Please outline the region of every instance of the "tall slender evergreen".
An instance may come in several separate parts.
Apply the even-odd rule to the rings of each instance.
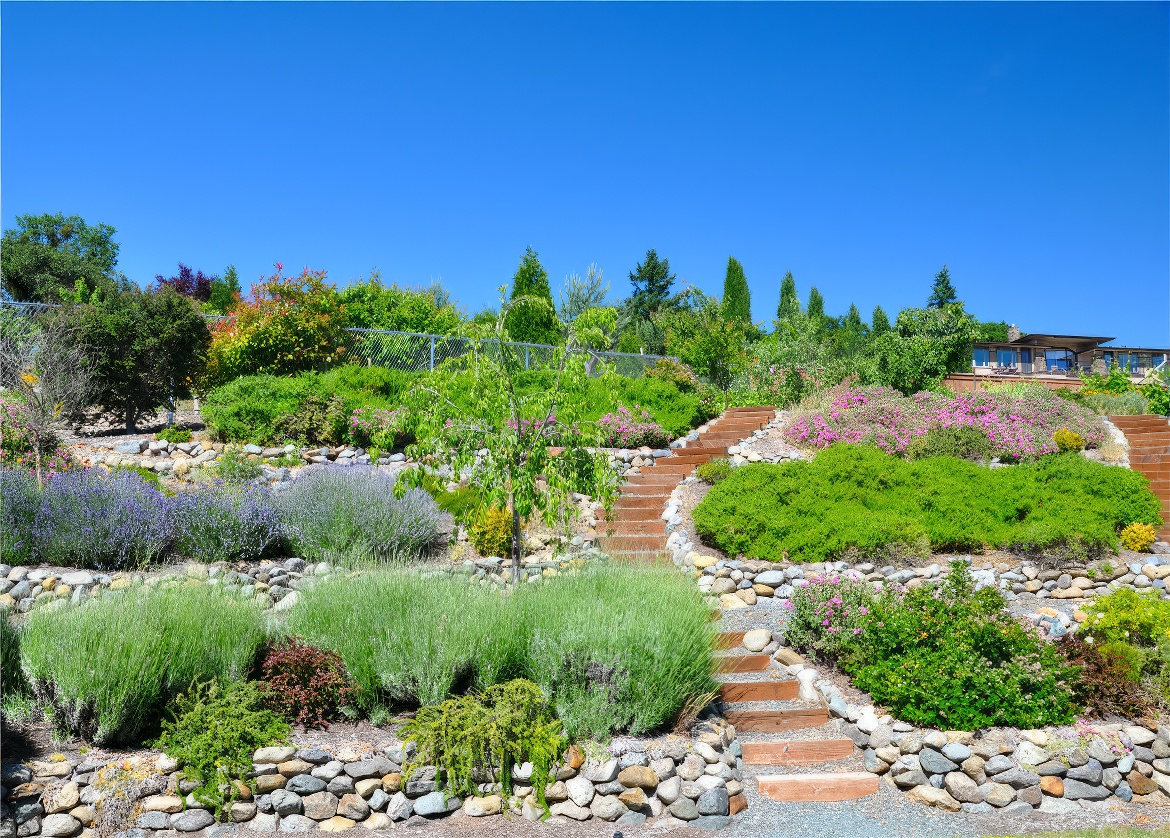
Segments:
[[[722,304],[723,308],[723,316],[728,320],[742,324],[747,324],[751,322],[751,315],[750,292],[741,263],[733,257],[729,257],[724,283]]]
[[[777,312],[777,321],[782,322],[788,320],[801,312],[801,306],[797,294],[796,283],[790,271],[785,274],[781,284],[780,297]]]

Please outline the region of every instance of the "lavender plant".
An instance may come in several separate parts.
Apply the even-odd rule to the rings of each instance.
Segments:
[[[134,473],[124,472],[107,475],[96,468],[55,474],[42,492],[33,530],[36,560],[66,566],[112,569],[140,566],[161,558],[170,544],[172,532],[172,514],[167,498]]]
[[[440,538],[441,511],[430,496],[422,489],[412,489],[395,498],[395,479],[376,467],[360,466],[333,466],[303,474],[275,497],[287,539],[294,552],[306,558],[337,560],[409,561],[419,557]]]
[[[216,482],[178,495],[172,501],[175,529],[175,548],[180,554],[202,562],[255,560],[281,538],[282,526],[270,490],[262,486],[243,487]]]
[[[21,468],[5,468],[0,465],[0,563],[15,565],[28,564],[35,560],[34,543],[34,529],[40,501],[35,475]]]

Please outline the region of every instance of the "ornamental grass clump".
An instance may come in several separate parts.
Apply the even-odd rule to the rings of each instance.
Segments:
[[[1086,448],[1095,448],[1105,440],[1104,427],[1099,417],[1076,403],[1059,397],[1043,386],[1023,386],[958,395],[923,392],[907,397],[888,387],[855,387],[845,383],[835,390],[830,408],[799,410],[783,431],[789,442],[800,447],[822,449],[839,442],[874,445],[889,454],[906,455],[916,441],[936,428],[973,427],[986,436],[993,456],[1014,461],[1031,459],[1059,451],[1053,433],[1062,428],[1080,435]]]
[[[289,630],[315,645],[338,652],[359,688],[354,701],[377,718],[398,706],[434,705],[469,689],[482,691],[515,678],[527,678],[541,687],[571,737],[602,736],[625,730],[638,733],[659,729],[673,721],[687,706],[716,690],[710,674],[710,654],[713,632],[708,610],[694,586],[674,572],[599,566],[522,586],[508,596],[446,576],[426,576],[407,570],[381,570],[306,590],[290,617]]]
[[[164,557],[172,538],[172,517],[168,498],[133,472],[107,473],[96,468],[57,473],[43,488],[33,533],[35,561],[60,565],[108,570],[141,567]]]
[[[179,493],[172,501],[175,529],[175,549],[181,555],[203,563],[246,561],[257,560],[282,537],[282,527],[270,490],[262,486],[243,487],[231,484],[215,483],[200,486],[190,491]]]
[[[157,723],[165,704],[196,681],[216,680],[223,684],[248,675],[264,637],[258,609],[252,602],[225,595],[210,585],[166,588],[138,588],[123,592],[110,592],[77,605],[56,609],[38,608],[29,615],[21,635],[21,664],[35,697],[52,710],[54,722],[66,733],[101,744],[135,741]]]
[[[411,489],[396,498],[394,477],[372,466],[329,466],[303,474],[276,495],[276,504],[284,524],[287,541],[297,555],[310,559],[346,562],[363,561],[411,561],[425,554],[442,536],[442,514],[432,498],[422,489]]]

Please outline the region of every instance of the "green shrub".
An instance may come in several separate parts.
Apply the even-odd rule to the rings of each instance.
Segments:
[[[292,440],[301,444],[318,445],[337,445],[343,440],[346,432],[349,418],[343,398],[336,394],[325,396],[313,393],[302,401],[295,412],[284,414],[274,421],[275,438]]]
[[[123,463],[119,465],[113,470],[115,474],[129,472],[135,474],[153,488],[161,492],[165,492],[158,474],[152,470],[136,465],[132,465]]]
[[[718,483],[731,475],[733,468],[730,462],[727,458],[717,458],[701,464],[696,468],[696,475],[700,480],[712,484]]]
[[[1158,590],[1140,591],[1121,588],[1106,596],[1097,598],[1083,607],[1089,616],[1084,625],[1084,632],[1099,643],[1121,641],[1148,647],[1154,646],[1170,637],[1170,603],[1162,600]]]
[[[212,587],[199,585],[113,592],[72,607],[33,610],[20,637],[22,664],[36,698],[52,709],[55,722],[69,733],[97,743],[131,742],[153,724],[167,701],[197,680],[216,679],[222,682],[242,678],[250,669],[263,638],[258,609],[251,602],[224,595]]]
[[[1062,659],[1055,646],[1032,634],[1012,618],[1000,593],[991,587],[975,590],[965,562],[955,561],[946,579],[937,587],[922,586],[901,592],[888,589],[876,595],[862,582],[815,578],[794,593],[788,635],[794,645],[835,660],[853,678],[856,686],[871,693],[875,702],[889,708],[899,719],[915,724],[946,729],[972,730],[997,726],[1031,727],[1070,723],[1076,709],[1070,687],[1078,673]]]
[[[691,703],[711,694],[710,653],[713,632],[708,609],[693,584],[676,573],[659,570],[601,566],[523,586],[508,596],[449,577],[427,577],[406,571],[379,571],[354,579],[340,579],[304,592],[298,607],[291,612],[289,629],[312,644],[337,651],[359,687],[356,703],[376,717],[397,705],[433,705],[468,689],[481,690],[517,678],[527,678],[541,687],[571,737],[606,736],[623,729],[638,733],[662,728]]]
[[[1148,716],[1157,704],[1156,693],[1140,683],[1145,657],[1137,648],[1124,643],[1097,644],[1088,642],[1079,635],[1067,635],[1058,641],[1058,649],[1068,664],[1080,669],[1080,676],[1071,683],[1074,700],[1087,714],[1104,718],[1114,714],[1135,720]]]
[[[170,427],[172,428],[166,428],[156,434],[154,438],[171,443],[182,443],[189,442],[192,437],[191,431]]]
[[[1106,416],[1123,415],[1141,415],[1149,413],[1149,402],[1139,391],[1121,394],[1105,393],[1076,394],[1081,396],[1077,401],[1089,409],[1100,415]],[[1060,394],[1073,391],[1060,390]]]
[[[220,820],[226,820],[231,804],[240,796],[237,784],[247,777],[252,768],[252,755],[259,748],[284,742],[290,731],[288,723],[275,713],[264,707],[264,695],[254,682],[236,682],[222,689],[215,681],[192,684],[189,690],[176,696],[162,725],[162,734],[151,744],[177,760],[186,778],[200,784],[192,793],[196,800],[212,808]]]
[[[693,370],[687,365],[669,358],[661,358],[644,373],[645,377],[663,381],[669,383],[681,392],[693,392],[699,387],[699,381]]]
[[[1019,553],[1060,552],[1079,556],[1118,548],[1118,531],[1133,522],[1160,524],[1159,503],[1142,474],[1105,466],[1075,455],[1051,456],[1038,461],[995,470],[945,456],[909,462],[863,446],[840,444],[825,449],[812,461],[777,465],[753,464],[735,469],[730,477],[713,487],[694,512],[697,531],[705,541],[732,555],[778,560],[786,554],[793,561],[818,561],[857,554],[921,553],[926,548],[939,552],[971,552],[993,547]]]
[[[483,556],[507,557],[511,555],[512,529],[513,522],[511,510],[491,507],[482,510],[470,530],[470,540],[477,551]]]
[[[984,431],[973,426],[951,426],[949,427],[932,427],[922,436],[915,438],[906,449],[905,456],[911,460],[945,456],[985,463],[995,455],[994,446]]]
[[[248,483],[260,477],[263,471],[260,461],[252,459],[239,448],[226,448],[214,467],[215,476],[226,483],[237,485]]]
[[[561,723],[556,719],[539,687],[523,678],[488,687],[482,694],[454,697],[437,705],[422,707],[403,729],[404,740],[416,742],[418,750],[407,771],[432,764],[438,768],[447,793],[459,797],[479,794],[478,778],[482,774],[501,784],[504,795],[511,795],[511,772],[513,766],[531,761],[533,790],[539,804],[545,805],[544,795],[550,772],[568,744]]]
[[[20,665],[20,637],[18,628],[9,618],[8,609],[0,608],[0,685],[4,696],[21,693],[25,690],[24,678]]]

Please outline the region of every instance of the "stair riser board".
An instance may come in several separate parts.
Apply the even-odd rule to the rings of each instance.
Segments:
[[[849,738],[840,740],[820,740],[759,743],[742,743],[744,763],[752,765],[814,765],[848,757],[853,754],[854,744]]]
[[[836,802],[864,797],[876,793],[879,788],[880,778],[876,775],[858,772],[838,773],[775,775],[757,777],[761,795],[780,802]]]
[[[726,650],[737,649],[742,643],[746,632],[721,632],[716,636],[714,648]]]
[[[715,672],[719,674],[733,674],[759,672],[764,671],[769,667],[770,656],[761,654],[732,654],[716,658]]]
[[[797,698],[799,690],[798,682],[794,680],[786,681],[732,682],[722,684],[720,690],[721,700],[726,703],[731,703],[765,701],[785,701]]]
[[[828,712],[823,708],[815,709],[791,709],[772,711],[726,711],[724,715],[727,721],[739,731],[763,733],[778,733],[821,726],[829,721]]]

